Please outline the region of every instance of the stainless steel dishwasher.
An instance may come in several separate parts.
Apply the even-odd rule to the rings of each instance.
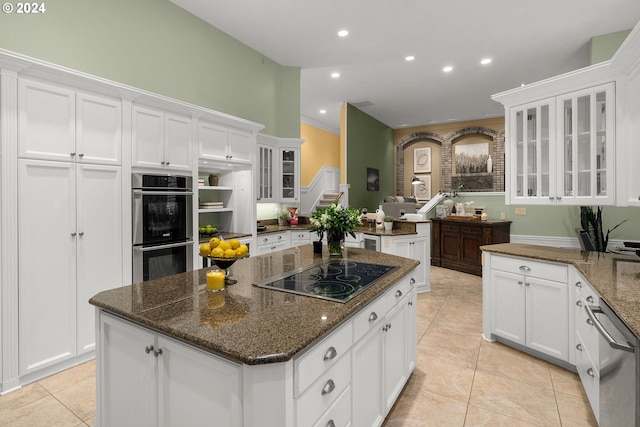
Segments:
[[[599,306],[585,306],[587,313],[600,335],[599,350],[599,372],[600,376],[599,389],[599,408],[600,416],[599,427],[614,427],[633,426],[640,427],[640,414],[638,398],[640,398],[640,372],[639,368],[640,356],[640,342],[630,330],[605,302],[601,300]]]

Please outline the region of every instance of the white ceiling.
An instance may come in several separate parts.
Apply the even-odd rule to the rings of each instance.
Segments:
[[[640,0],[320,0],[170,0],[281,65],[301,67],[301,115],[303,120],[337,132],[339,128],[339,110],[343,102],[358,103],[366,101],[373,104],[360,109],[392,128],[502,116],[504,111],[501,105],[491,100],[489,95],[589,65],[590,37],[632,28],[640,19]],[[345,38],[337,38],[337,31],[347,29],[351,33]],[[493,61],[489,66],[480,66],[480,59],[491,57]],[[455,69],[447,75],[441,71],[446,64]],[[417,58],[409,63],[403,59],[409,54]],[[329,75],[338,71],[341,77],[334,79]]]

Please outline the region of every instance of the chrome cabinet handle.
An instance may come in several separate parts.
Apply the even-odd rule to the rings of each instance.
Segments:
[[[410,280],[410,284],[412,284],[412,285],[416,283],[416,280],[412,277]]]
[[[71,152],[70,155],[72,157],[76,155],[76,153],[75,152]]]
[[[526,272],[530,272],[531,271],[530,267],[523,265],[524,266],[520,266],[519,269]]]
[[[331,393],[335,388],[335,384],[333,380],[331,379],[330,378],[324,386],[321,394],[324,395]]]
[[[401,291],[402,290],[397,290],[396,294],[395,295],[397,298],[402,296],[403,295]]]
[[[586,323],[592,326],[594,326],[594,323],[592,319],[591,318],[587,318],[589,319],[586,319]]]
[[[335,422],[333,420],[329,420],[326,425],[326,427],[336,427]]]
[[[84,153],[80,153],[79,156],[81,158],[85,157],[84,156]]]
[[[162,160],[161,165],[165,165],[165,162],[163,161]]]
[[[557,196],[556,198],[557,200],[561,200],[562,198],[562,196]]]
[[[408,300],[408,305],[411,306],[413,306],[413,302],[411,299],[409,302]]]
[[[590,295],[586,297],[586,301],[590,303],[593,303],[594,301],[592,296]]]
[[[160,348],[156,350],[154,350],[154,356],[157,357],[163,353],[161,348]]]
[[[336,350],[332,345],[327,351],[324,356],[323,359],[324,361],[333,359],[337,356],[337,352]]]
[[[84,234],[84,232],[82,231],[78,233],[80,235],[78,236],[83,236]]]
[[[580,351],[583,351],[583,347],[581,343],[579,343],[576,345],[576,349]]]
[[[612,337],[600,322],[599,322],[594,313],[600,313],[606,316],[606,313],[603,312],[600,306],[585,305],[585,309],[589,318],[589,319],[596,328],[601,335],[608,343],[611,348],[617,349],[630,352],[635,354],[635,348],[631,346],[619,343]]]
[[[525,282],[525,286],[530,286],[530,283],[529,282]]]
[[[523,285],[523,281],[518,281],[518,285]]]
[[[370,321],[368,322],[372,322],[376,320],[377,320],[378,317],[376,312],[371,312],[371,313],[368,319]]]
[[[73,237],[74,237],[78,234],[76,232],[72,232],[71,235]]]
[[[576,304],[578,307],[582,307],[582,302],[583,301],[579,300],[577,302],[576,300]]]
[[[592,377],[596,377],[595,376],[593,369],[594,368],[588,368],[586,372],[587,374],[588,375]]]
[[[152,345],[148,346],[146,346],[145,349],[145,353],[148,354],[152,351],[154,350],[154,346]]]
[[[386,323],[388,324],[385,324],[383,328],[381,329],[385,332],[386,332],[391,328],[391,324],[390,323]]]
[[[580,281],[579,281],[575,283],[575,286],[579,288],[583,287],[582,286],[582,285]]]

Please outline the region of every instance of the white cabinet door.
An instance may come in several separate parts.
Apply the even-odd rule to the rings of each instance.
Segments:
[[[281,147],[279,150],[279,167],[280,165],[279,177],[280,181],[278,187],[280,192],[279,196],[281,202],[288,202],[295,203],[300,201],[300,147]]]
[[[229,160],[230,160],[236,163],[243,163],[247,164],[251,163],[252,159],[253,145],[255,145],[255,140],[251,132],[230,128],[228,136],[228,150]]]
[[[406,298],[403,298],[387,315],[385,319],[386,326],[384,350],[385,354],[384,359],[385,384],[384,388],[385,392],[385,413],[388,412],[400,393],[407,379],[407,362],[408,358],[407,351],[407,334],[410,332],[407,327],[407,311]]]
[[[181,169],[190,172],[192,167],[192,157],[191,122],[190,118],[167,114],[165,114],[164,131],[165,129],[165,166],[174,169]]]
[[[86,163],[121,165],[122,120],[122,103],[117,100],[78,92],[76,102],[76,142],[77,160]]]
[[[96,367],[97,385],[96,419],[101,426],[122,426],[157,427],[157,380],[156,359],[154,355],[155,335],[145,329],[133,326],[129,323],[106,314],[100,313],[100,344]]]
[[[152,167],[156,168],[164,166],[164,117],[162,113],[157,111],[137,106],[133,106],[132,134],[132,145],[133,149],[132,158],[132,162],[133,166],[144,167]]]
[[[491,333],[510,340],[521,345],[525,345],[525,289],[523,276],[507,272],[492,269],[490,275],[490,315]]]
[[[228,129],[222,126],[202,121],[198,122],[198,134],[199,156],[200,159],[205,159],[225,161],[227,160],[228,152]]]
[[[531,277],[526,277],[526,306],[525,310],[526,316],[526,346],[562,360],[567,360],[568,356],[568,303],[567,284]]]
[[[87,301],[98,292],[122,286],[122,249],[123,245],[122,238],[123,221],[122,204],[122,180],[121,167],[96,165],[77,165],[77,228],[78,232],[77,271],[77,354],[95,349],[95,309]]]
[[[18,157],[51,160],[72,161],[76,152],[75,143],[75,92],[65,88],[26,79],[19,79],[18,86]]]
[[[353,348],[352,353],[353,358],[352,371],[352,426],[380,426],[385,417],[384,380],[384,341],[383,322],[364,336]]]
[[[430,241],[425,237],[412,235],[411,237],[383,237],[381,251],[403,257],[420,261],[420,263],[413,272],[412,276],[418,289],[429,289],[428,275],[430,259],[429,252],[429,247]]]
[[[162,352],[158,357],[158,404],[159,414],[158,419],[160,427],[185,426],[221,426],[242,427],[241,376],[240,367],[163,337],[159,335],[157,343]]]
[[[274,190],[274,165],[275,161],[274,156],[275,149],[272,147],[264,145],[258,145],[257,180],[257,188],[258,186],[257,198],[259,202],[269,202],[274,201],[276,196]]]
[[[19,159],[18,164],[18,236],[20,243],[18,250],[19,272],[19,370],[21,376],[69,358],[75,354],[76,296],[76,245],[77,237],[75,199],[75,165],[71,163]]]
[[[407,318],[407,360],[408,374],[409,376],[416,366],[417,360],[417,292],[415,287],[411,289],[411,290],[406,302],[408,307],[406,312]]]

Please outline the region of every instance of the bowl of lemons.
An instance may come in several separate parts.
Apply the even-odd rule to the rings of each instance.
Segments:
[[[209,259],[221,269],[225,270],[225,284],[228,285],[236,283],[237,281],[229,278],[229,272],[228,270],[237,260],[245,258],[249,256],[248,246],[236,239],[224,240],[218,237],[212,237],[209,242],[201,245],[199,251],[201,256]]]

